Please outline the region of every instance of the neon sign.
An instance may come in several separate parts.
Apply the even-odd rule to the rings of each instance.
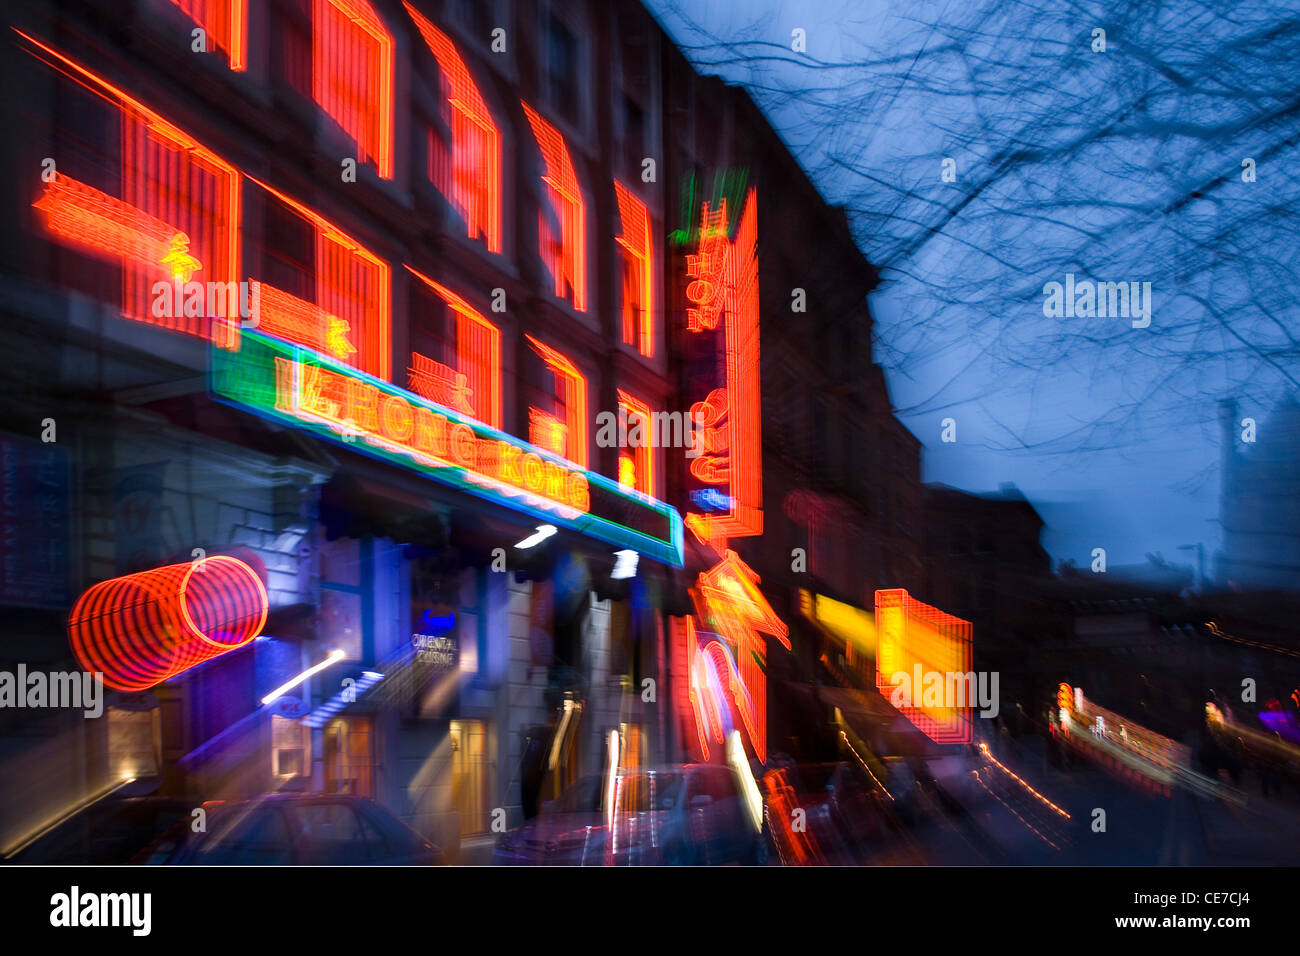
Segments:
[[[213,349],[212,390],[219,399],[306,429],[477,496],[677,566],[683,565],[682,521],[676,509],[475,420],[310,349],[246,330],[238,350]]]
[[[887,589],[875,591],[875,620],[877,639],[876,668],[876,688],[887,698],[893,697],[895,689],[894,676],[916,672],[959,675],[971,672],[972,652],[972,627],[970,622],[953,616],[911,597],[905,589]],[[972,739],[972,708],[967,700],[964,706],[950,706],[952,700],[927,705],[918,692],[914,697],[923,702],[918,707],[909,702],[897,707],[915,726],[937,743],[969,743]]]
[[[142,691],[199,664],[249,643],[261,632],[268,615],[268,596],[259,576],[245,563],[229,556],[217,556],[158,568],[100,582],[87,590],[74,606],[68,621],[69,643],[80,664],[90,673],[102,673],[104,685],[126,691]]]
[[[749,189],[734,240],[726,239],[727,209],[725,198],[715,212],[705,203],[702,208],[699,252],[686,257],[686,272],[692,280],[687,287],[687,328],[692,333],[714,333],[721,324],[726,381],[690,408],[694,419],[704,425],[703,453],[689,463],[692,476],[703,485],[714,486],[732,502],[726,511],[690,512],[685,524],[697,537],[722,553],[729,538],[763,534],[762,506],[758,280],[757,271],[757,191]]]

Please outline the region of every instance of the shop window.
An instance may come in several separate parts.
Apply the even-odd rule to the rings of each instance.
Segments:
[[[295,778],[310,776],[310,730],[302,724],[300,718],[283,717],[273,714],[271,718],[271,736],[272,776],[280,784]]]
[[[313,10],[313,96],[316,102],[357,145],[357,160],[373,162],[381,179],[391,179],[393,174],[394,57],[392,36],[367,0],[315,0]]]
[[[128,777],[150,777],[158,775],[161,759],[160,713],[157,708],[141,711],[134,711],[110,706],[107,711],[108,717],[108,754],[110,774],[116,779]]]
[[[538,247],[540,256],[553,277],[555,295],[571,302],[576,311],[586,312],[586,274],[585,205],[568,147],[562,134],[524,102],[523,107],[544,162],[545,170],[542,179],[549,205],[539,209]]]
[[[549,408],[530,407],[529,442],[568,459],[581,468],[587,468],[587,407],[586,380],[568,358],[528,334],[527,339],[533,351],[545,367],[549,381]]]
[[[371,720],[364,717],[348,717],[332,720],[323,730],[323,741],[325,781],[325,792],[351,794],[373,798],[373,756]]]
[[[466,65],[450,38],[408,4],[407,9],[439,65],[443,103],[443,120],[449,133],[448,142],[430,125],[430,175],[438,189],[446,196],[466,224],[468,238],[481,238],[490,252],[501,252],[501,194],[502,172],[500,135],[488,107]]]
[[[620,182],[614,182],[622,232],[615,238],[619,249],[622,304],[622,339],[624,343],[635,346],[642,355],[649,357],[654,354],[653,305],[653,246],[649,213],[645,204]]]
[[[452,780],[453,800],[460,814],[462,836],[486,833],[489,827],[490,802],[488,785],[487,734],[484,722],[477,720],[451,720],[450,727],[453,766]]]

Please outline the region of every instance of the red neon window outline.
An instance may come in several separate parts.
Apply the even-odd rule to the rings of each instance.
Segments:
[[[36,56],[120,110],[122,117],[122,198],[114,197],[59,174],[35,205],[46,213],[49,229],[63,241],[93,255],[117,256],[123,263],[123,317],[202,337],[232,348],[238,341],[239,296],[226,296],[226,316],[153,315],[153,284],[176,277],[225,284],[239,281],[241,180],[237,168],[115,85],[60,52],[19,30],[14,31],[45,54]],[[172,233],[161,256],[149,250],[165,231]]]
[[[560,234],[557,239],[544,213],[539,213],[539,247],[542,257],[553,277],[555,296],[566,298],[566,281],[572,292],[572,303],[575,311],[586,312],[586,276],[585,205],[568,147],[561,133],[528,105],[521,101],[546,167],[542,180],[548,187],[548,193],[555,216],[559,222]]]
[[[204,30],[206,34],[220,50],[225,51],[231,71],[242,71],[246,69],[247,43],[247,0],[172,0],[173,4]]]
[[[469,400],[474,410],[473,417],[497,429],[502,428],[500,330],[460,296],[408,265],[407,269],[447,303],[456,315],[456,338],[457,372],[464,375],[470,392]],[[412,390],[423,395],[415,385],[421,383],[418,373],[412,380]]]
[[[393,174],[394,102],[394,40],[367,0],[315,0],[313,22],[313,99],[357,143],[358,161],[374,161],[380,178],[391,179]]]
[[[250,176],[252,181],[311,224],[316,232],[315,276],[316,303],[310,303],[261,282],[260,331],[321,351],[381,379],[391,380],[390,266],[325,218],[280,191]]]
[[[614,183],[622,230],[616,241],[627,258],[628,280],[623,287],[623,342],[636,345],[643,356],[652,357],[654,353],[653,300],[653,248],[650,218],[647,206],[616,179]]]
[[[439,65],[452,139],[451,182],[439,184],[466,223],[469,239],[483,237],[490,252],[501,252],[501,146],[499,132],[484,99],[452,41],[406,2],[406,8]]]
[[[616,391],[621,408],[626,410],[629,433],[631,432],[633,416],[643,418],[643,442],[639,447],[631,448],[621,453],[620,461],[626,456],[632,462],[633,476],[632,487],[652,497],[655,489],[652,439],[654,423],[651,407],[620,388]],[[618,481],[624,483],[621,469]]]
[[[527,341],[555,375],[558,389],[562,390],[561,398],[566,411],[565,419],[562,423],[568,437],[568,453],[565,457],[583,469],[587,469],[587,387],[585,378],[567,357],[533,337],[526,334]],[[534,410],[543,415],[550,415],[542,409],[530,409],[530,424]]]

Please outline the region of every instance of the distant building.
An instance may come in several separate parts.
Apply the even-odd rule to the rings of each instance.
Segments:
[[[1300,590],[1300,407],[1294,394],[1286,394],[1265,421],[1254,423],[1243,418],[1235,402],[1224,402],[1221,413],[1223,474],[1220,511],[1225,543],[1217,556],[1216,576],[1220,586],[1232,590]]]

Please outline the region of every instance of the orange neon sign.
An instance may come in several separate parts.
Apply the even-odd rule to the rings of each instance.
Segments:
[[[734,675],[743,691],[735,695],[737,710],[760,763],[766,761],[766,641],[762,635],[772,635],[789,651],[788,628],[777,616],[758,588],[759,578],[734,551],[727,550],[718,565],[700,575],[692,595],[696,604],[698,619],[709,624],[728,645],[734,660]]]
[[[875,619],[877,635],[876,688],[887,698],[893,697],[903,681],[895,682],[895,677],[903,676],[907,682],[899,711],[936,743],[969,743],[973,737],[971,695],[963,693],[963,702],[946,699],[947,693],[935,693],[932,700],[922,691],[928,682],[937,679],[936,690],[954,687],[953,676],[971,673],[972,653],[972,623],[917,600],[901,589],[879,589],[875,593]]]
[[[547,169],[541,181],[547,185],[552,208],[559,223],[559,236],[555,234],[544,213],[539,213],[539,250],[554,278],[555,295],[562,299],[571,291],[573,308],[579,312],[586,311],[586,274],[585,205],[569,150],[561,133],[526,103],[522,105]]]
[[[331,368],[279,356],[275,358],[275,409],[306,421],[325,423],[338,432],[429,466],[454,466],[502,491],[545,499],[562,514],[570,518],[589,511],[590,499],[586,473],[552,462],[507,441],[477,435],[472,426],[407,400],[403,395],[381,389],[378,385]]]
[[[239,174],[235,167],[115,85],[33,37],[14,30],[37,50],[36,56],[118,109],[121,117],[122,142],[121,195],[117,198],[58,172],[34,205],[46,215],[47,228],[62,242],[90,254],[120,257],[123,267],[122,316],[202,337],[212,336],[219,345],[232,348],[238,341],[238,301],[227,296],[225,315],[169,314],[173,309],[155,310],[153,292],[158,281],[233,283],[238,279],[241,193]]]
[[[391,306],[389,265],[319,214],[280,191],[250,176],[252,181],[309,224],[315,230],[315,303],[310,303],[261,282],[261,326],[265,331],[324,353],[386,380],[391,374]]]

